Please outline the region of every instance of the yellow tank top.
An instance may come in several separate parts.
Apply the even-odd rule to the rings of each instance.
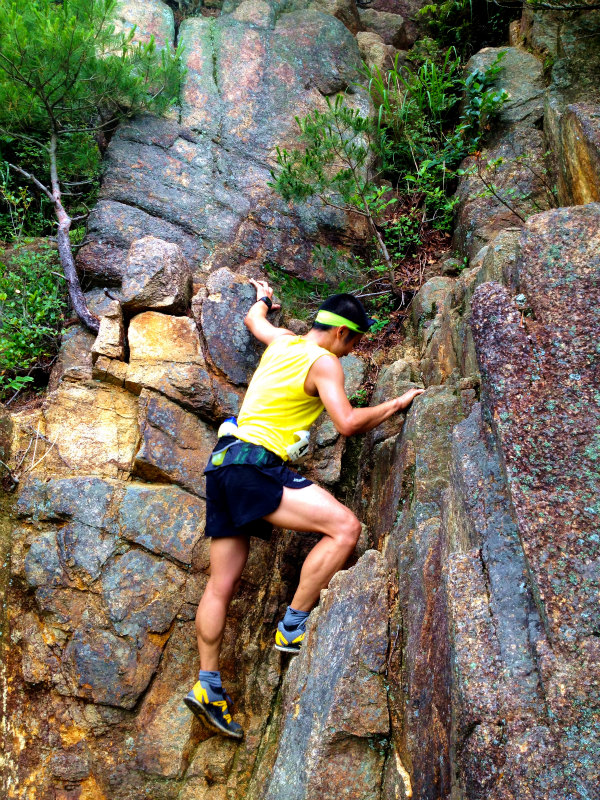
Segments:
[[[329,351],[298,336],[282,335],[268,346],[250,383],[238,416],[238,439],[261,445],[287,460],[286,448],[297,440],[294,432],[308,429],[317,418],[324,407],[319,397],[312,397],[305,392],[304,383],[308,372],[313,363],[323,355],[332,355]]]

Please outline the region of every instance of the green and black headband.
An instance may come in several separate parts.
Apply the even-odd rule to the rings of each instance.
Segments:
[[[367,330],[362,330],[358,324],[342,316],[326,310],[319,310],[314,321],[320,323],[334,327],[339,327],[344,326],[355,332],[364,334],[368,332],[368,328],[373,324],[374,320],[368,319],[367,322]]]

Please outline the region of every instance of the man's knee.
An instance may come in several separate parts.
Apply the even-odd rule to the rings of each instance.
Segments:
[[[224,575],[218,577],[210,576],[205,591],[209,591],[214,597],[224,602],[228,603],[236,592],[239,587],[241,581],[241,577],[235,577]]]
[[[361,524],[355,515],[351,511],[347,510],[347,512],[340,521],[335,533],[334,538],[339,545],[344,548],[349,550],[353,550],[357,542],[361,532]]]

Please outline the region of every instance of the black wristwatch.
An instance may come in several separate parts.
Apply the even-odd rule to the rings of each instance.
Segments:
[[[266,296],[264,296],[260,298],[257,302],[261,302],[261,301],[265,303],[269,312],[271,309],[273,304],[271,299]]]

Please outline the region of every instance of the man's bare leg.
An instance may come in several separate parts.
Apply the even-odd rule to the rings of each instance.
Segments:
[[[227,611],[232,598],[239,585],[240,579],[249,553],[249,539],[244,536],[234,537],[212,538],[210,548],[210,577],[199,605],[196,617],[196,630],[201,670],[219,670],[219,655],[225,627]]]
[[[326,588],[332,576],[342,568],[356,545],[361,529],[360,523],[354,514],[333,497],[330,493],[315,484],[299,489],[291,489],[284,486],[282,500],[279,507],[264,519],[279,527],[300,531],[321,533],[325,536],[315,545],[306,558],[302,568],[298,587],[291,603],[292,608],[301,611],[310,611],[318,600],[321,589]]]

